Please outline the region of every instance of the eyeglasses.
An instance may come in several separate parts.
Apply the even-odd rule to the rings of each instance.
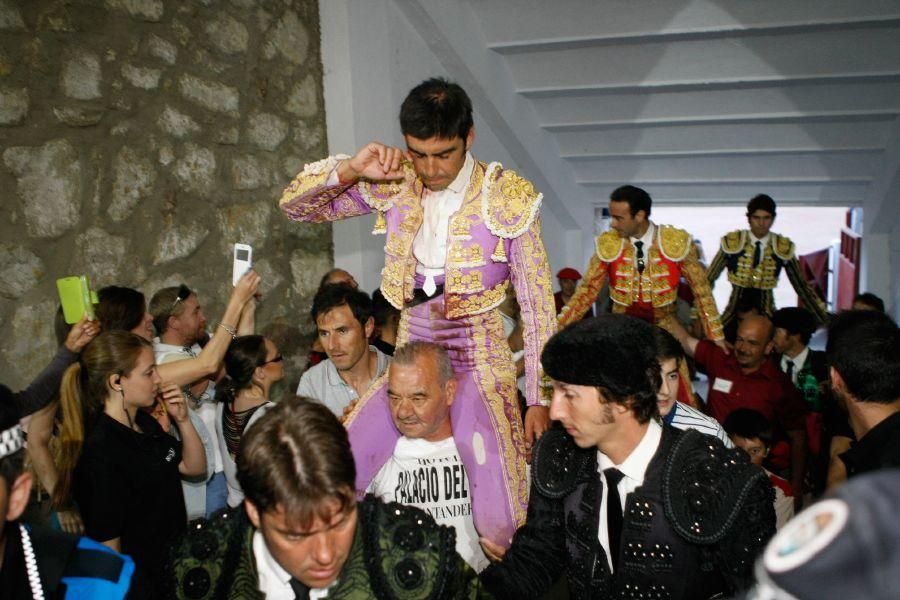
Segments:
[[[282,362],[283,360],[283,356],[280,352],[272,359],[265,361],[259,365],[261,367],[271,363],[275,363]]]
[[[170,312],[174,309],[179,302],[184,301],[191,295],[191,291],[185,284],[181,284],[178,289],[177,296],[173,302],[171,306]]]

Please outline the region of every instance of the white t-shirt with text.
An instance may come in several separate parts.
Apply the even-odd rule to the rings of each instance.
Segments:
[[[472,516],[471,490],[466,472],[452,437],[436,442],[402,437],[397,440],[393,455],[375,477],[367,490],[385,501],[394,501],[402,504],[416,506],[431,515],[437,523],[454,527],[456,531],[456,551],[477,573],[487,567],[489,562],[480,545]]]

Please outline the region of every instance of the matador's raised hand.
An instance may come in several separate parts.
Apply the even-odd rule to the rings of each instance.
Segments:
[[[370,142],[357,151],[356,155],[340,163],[337,169],[337,173],[341,182],[346,183],[354,182],[360,178],[365,178],[373,180],[382,180],[399,179],[403,177],[401,166],[401,161],[405,158],[409,159],[407,152],[399,148],[388,146],[379,142]]]

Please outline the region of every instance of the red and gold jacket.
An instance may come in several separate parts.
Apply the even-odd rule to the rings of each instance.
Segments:
[[[724,339],[718,311],[703,266],[699,263],[697,251],[688,232],[669,225],[657,225],[652,245],[646,251],[645,270],[639,274],[635,264],[635,248],[630,239],[621,237],[614,229],[601,234],[596,240],[596,251],[577,290],[558,318],[560,327],[576,321],[592,306],[608,278],[614,312],[630,314],[663,326],[674,316],[680,278],[684,277],[694,294],[697,308],[708,338],[715,341]]]

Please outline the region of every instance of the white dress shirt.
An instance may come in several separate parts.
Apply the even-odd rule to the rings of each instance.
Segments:
[[[615,465],[611,459],[601,452],[597,451],[598,461],[598,471],[603,479],[602,495],[599,516],[598,538],[606,554],[611,573],[613,568],[609,545],[606,514],[608,487],[603,471],[608,468],[615,467],[624,475],[617,487],[623,511],[626,507],[626,496],[642,485],[647,468],[657,449],[661,440],[662,430],[659,424],[651,420],[641,441],[627,458],[621,464]]]
[[[295,594],[290,584],[291,576],[274,558],[269,551],[262,534],[257,530],[253,536],[252,546],[257,567],[258,577],[258,587],[268,600],[295,600]],[[312,588],[309,592],[309,600],[315,600],[328,597],[328,588],[322,589]]]
[[[793,383],[796,387],[798,380],[798,373],[806,362],[809,352],[809,348],[807,345],[803,350],[794,357],[792,359],[786,355],[782,355],[781,362],[781,370],[786,374],[788,361],[792,361],[794,365],[791,377]]]
[[[634,237],[629,238],[633,245],[639,241],[643,243],[642,250],[646,270],[646,265],[649,264],[648,255],[649,249],[653,243],[656,230],[655,224],[650,220],[648,228],[640,238]],[[636,270],[637,268],[637,246],[635,246],[634,259],[634,264]]]
[[[755,247],[755,243],[758,241],[760,242],[761,250],[761,257],[769,241],[770,233],[767,234],[761,238],[757,238],[752,232],[752,230],[748,230],[749,237],[751,245]]]
[[[454,180],[444,190],[438,191],[425,190],[423,196],[424,217],[422,225],[417,233],[413,243],[413,254],[417,261],[416,272],[425,276],[427,286],[430,279],[433,284],[434,277],[443,275],[446,262],[450,219],[461,207],[475,167],[475,161],[468,151],[464,163]]]

